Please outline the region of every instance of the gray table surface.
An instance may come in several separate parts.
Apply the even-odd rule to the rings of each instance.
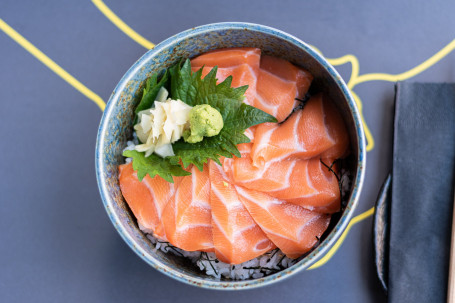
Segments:
[[[174,281],[149,267],[130,250],[113,228],[102,205],[95,180],[94,151],[97,130],[102,112],[93,102],[70,85],[19,45],[18,35],[9,36],[1,19],[106,102],[121,75],[147,50],[121,31],[90,1],[25,1],[1,0],[0,5],[0,148],[2,155],[0,168],[0,302],[181,302],[268,302],[382,302],[386,300],[375,277],[371,239],[372,217],[354,225],[341,247],[326,264],[316,269],[304,272],[275,285],[250,291],[226,292],[203,290]],[[202,24],[225,21],[246,21],[272,26],[292,34],[317,47],[330,59],[349,54],[355,55],[360,64],[360,74],[373,73],[399,74],[418,65],[435,54],[455,38],[455,2],[409,1],[260,1],[132,1],[106,0],[105,4],[136,32],[155,43],[183,30]],[[365,187],[356,213],[360,214],[373,206],[379,187],[390,168],[394,83],[383,81],[370,81],[354,86],[353,91],[363,100],[363,113],[375,143],[368,155]],[[449,52],[436,64],[411,79],[418,81],[455,81],[455,52]],[[351,64],[336,66],[346,80],[350,78]]]

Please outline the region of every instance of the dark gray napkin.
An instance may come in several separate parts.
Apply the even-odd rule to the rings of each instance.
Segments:
[[[439,84],[399,82],[396,87],[392,190],[390,221],[389,272],[388,280],[389,290],[389,302],[446,302],[450,247],[450,239],[452,218],[455,157],[455,84],[443,83]]]

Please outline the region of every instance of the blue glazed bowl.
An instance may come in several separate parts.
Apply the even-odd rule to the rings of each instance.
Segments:
[[[309,267],[327,252],[340,236],[351,218],[358,201],[364,177],[366,155],[363,129],[357,107],[346,85],[333,67],[322,57],[309,46],[297,38],[278,30],[261,25],[245,23],[218,23],[197,27],[178,34],[162,42],[139,59],[126,73],[117,85],[108,102],[100,124],[96,146],[96,174],[101,197],[107,212],[113,224],[121,236],[134,252],[155,269],[179,281],[205,288],[230,290],[239,289],[249,289],[271,284],[279,281]],[[151,243],[139,229],[135,219],[123,199],[118,182],[118,165],[123,163],[122,151],[128,139],[132,137],[134,109],[139,100],[141,90],[149,76],[173,65],[181,58],[192,57],[211,50],[226,47],[257,47],[267,54],[283,58],[310,71],[314,76],[313,86],[329,95],[343,116],[349,131],[354,162],[351,171],[353,179],[347,204],[337,221],[332,223],[329,231],[318,247],[293,266],[272,275],[263,278],[240,281],[218,281],[202,272],[188,261],[174,255],[155,251]]]

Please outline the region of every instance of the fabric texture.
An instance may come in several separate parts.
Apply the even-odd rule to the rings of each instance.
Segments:
[[[450,240],[452,220],[455,159],[455,83],[423,83],[401,82],[396,84],[393,160],[392,198],[391,205],[390,226],[389,277],[389,302],[446,302],[450,247]]]

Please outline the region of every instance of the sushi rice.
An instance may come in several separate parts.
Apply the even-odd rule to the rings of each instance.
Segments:
[[[166,253],[172,253],[175,255],[188,258],[202,271],[218,280],[240,280],[260,278],[277,272],[294,264],[297,263],[298,259],[291,259],[285,256],[279,249],[275,249],[254,259],[245,262],[240,264],[228,264],[218,260],[213,252],[206,253],[206,252],[195,251],[191,252],[183,250],[173,246],[167,242],[161,241],[155,238],[152,233],[148,233],[144,229],[143,231],[147,233],[147,237],[155,247],[155,250],[160,250]]]
[[[139,227],[146,235],[154,247],[155,252],[159,250],[165,253],[171,253],[177,256],[188,258],[202,271],[218,280],[238,280],[255,279],[276,273],[295,264],[305,256],[296,259],[288,258],[282,251],[277,248],[266,253],[258,257],[240,264],[227,264],[217,259],[215,253],[211,252],[190,251],[186,251],[174,246],[168,242],[162,241],[153,236],[153,231],[146,229],[139,222]],[[349,191],[350,185],[350,177],[348,172],[343,170],[342,173],[342,197]],[[134,150],[135,145],[139,144],[135,131],[132,141],[128,141],[124,150]],[[124,163],[130,163],[133,158],[126,158]]]

